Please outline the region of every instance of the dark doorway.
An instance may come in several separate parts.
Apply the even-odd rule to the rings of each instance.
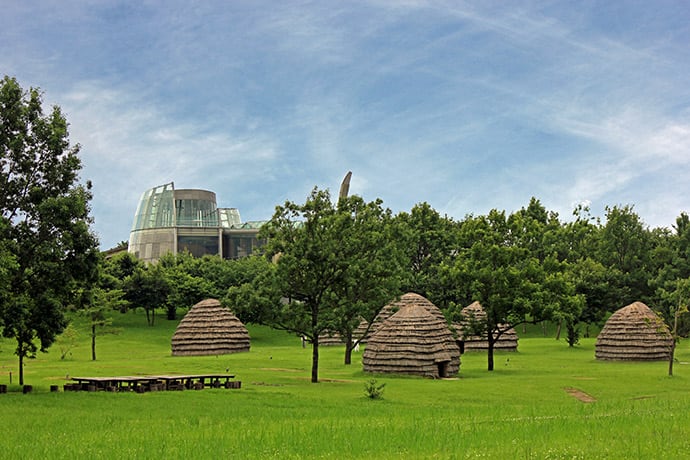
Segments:
[[[447,372],[449,361],[442,361],[444,362],[439,362],[437,363],[438,371],[438,377],[440,378],[444,378],[448,377]]]

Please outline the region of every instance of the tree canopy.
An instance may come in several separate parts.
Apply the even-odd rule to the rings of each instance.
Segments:
[[[265,255],[276,261],[274,267],[265,271],[255,282],[231,293],[233,304],[265,313],[254,320],[293,332],[306,338],[312,345],[312,382],[318,382],[319,338],[324,333],[337,332],[348,337],[348,351],[352,345],[352,332],[362,319],[371,318],[389,300],[397,294],[399,264],[387,234],[390,212],[382,209],[380,201],[368,203],[355,196],[341,198],[337,204],[332,203],[329,192],[315,188],[302,205],[289,202],[277,207],[272,219],[261,232],[268,238]]]
[[[0,314],[3,336],[16,339],[20,381],[23,385],[23,359],[34,355],[38,349],[45,351],[66,325],[65,308],[78,285],[96,280],[99,257],[96,238],[90,229],[89,203],[91,199],[90,183],[80,184],[78,174],[82,166],[78,154],[81,147],[69,143],[67,120],[56,105],[48,114],[44,113],[40,91],[34,88],[24,91],[16,79],[5,76],[0,83],[0,207],[0,281],[4,283]]]

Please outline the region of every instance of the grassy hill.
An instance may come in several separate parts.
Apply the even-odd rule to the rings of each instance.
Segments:
[[[213,357],[172,357],[169,343],[177,323],[158,318],[155,327],[148,327],[143,313],[113,314],[119,334],[98,337],[98,361],[91,361],[87,326],[77,320],[78,340],[63,361],[57,346],[25,364],[25,378],[36,390],[24,396],[16,383],[17,362],[12,341],[0,341],[0,383],[8,384],[10,371],[15,375],[9,393],[0,396],[4,425],[0,445],[1,458],[162,458],[540,458],[690,458],[690,350],[687,343],[680,343],[674,377],[667,377],[667,363],[605,363],[594,360],[594,338],[584,339],[575,349],[553,339],[553,328],[548,329],[546,338],[538,325],[522,333],[518,353],[498,353],[495,372],[487,372],[484,352],[463,354],[459,378],[437,381],[411,377],[375,376],[378,382],[386,384],[383,401],[366,398],[363,384],[373,377],[362,372],[361,353],[354,354],[352,366],[343,365],[343,347],[321,347],[320,384],[309,384],[311,351],[301,347],[299,338],[261,326],[249,326],[252,343],[251,352]],[[242,389],[146,393],[51,393],[48,386],[67,382],[68,376],[222,372],[227,369],[242,381]]]

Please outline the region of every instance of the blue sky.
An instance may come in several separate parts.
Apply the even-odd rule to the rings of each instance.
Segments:
[[[370,201],[379,197],[394,212],[407,211],[424,200],[441,213],[457,219],[498,208],[511,212],[527,205],[532,195],[567,221],[577,203],[588,203],[594,215],[601,216],[606,206],[631,204],[649,227],[671,227],[681,211],[690,211],[690,4],[686,1],[425,1],[421,0],[307,1],[8,1],[0,14],[0,74],[15,76],[24,87],[41,87],[45,104],[59,104],[71,125],[71,141],[82,144],[83,178],[94,182],[93,217],[103,250],[127,239],[138,198],[145,189],[174,180],[176,188],[200,188],[216,191],[219,206],[239,208],[243,220],[266,220],[285,199],[302,203],[314,185],[336,192],[347,170],[354,172],[350,191]]]

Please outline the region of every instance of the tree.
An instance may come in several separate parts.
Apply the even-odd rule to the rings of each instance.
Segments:
[[[103,287],[108,288],[122,288],[122,282],[129,276],[133,275],[136,270],[144,267],[144,263],[129,252],[123,252],[105,260],[102,265],[103,271],[100,282]],[[110,284],[104,286],[103,283],[106,282],[103,275],[107,276]]]
[[[407,274],[403,282],[402,291],[407,292],[415,292],[426,297],[441,309],[445,309],[451,299],[447,287],[441,285],[437,270],[441,262],[451,254],[454,247],[455,223],[450,219],[442,216],[427,203],[421,203],[414,206],[409,213],[401,213],[395,216],[394,221],[396,233],[394,238],[407,258],[406,262]]]
[[[278,206],[272,218],[262,229],[262,236],[267,238],[266,257],[276,261],[272,267],[265,267],[253,283],[230,291],[231,304],[243,303],[253,310],[254,318],[271,326],[293,332],[307,338],[312,345],[311,382],[318,383],[319,337],[327,331],[349,334],[361,319],[361,315],[369,315],[372,310],[379,309],[396,294],[390,291],[396,279],[385,280],[386,275],[392,275],[396,260],[390,260],[390,266],[385,265],[384,260],[391,247],[386,240],[385,227],[389,212],[382,210],[380,200],[369,204],[357,197],[342,198],[336,207],[331,201],[329,192],[315,188],[302,206],[288,201],[282,206]]]
[[[640,218],[634,211],[632,205],[606,207],[606,223],[601,230],[598,251],[596,255],[597,260],[610,270],[613,277],[611,288],[616,292],[620,305],[626,305],[635,301],[649,302],[653,293],[647,281],[654,276],[651,267],[650,253],[653,247],[650,233]]]
[[[326,310],[332,314],[332,331],[338,332],[345,343],[345,352],[344,363],[349,366],[353,348],[358,344],[362,337],[356,339],[352,336],[363,320],[367,322],[370,327],[379,311],[399,293],[401,282],[403,256],[393,239],[390,211],[382,209],[380,199],[366,204],[361,197],[353,196],[339,199],[337,210],[338,219],[341,220],[339,235],[341,246],[340,258],[347,262],[345,275],[341,283],[333,283],[332,294],[327,298],[334,303]]]
[[[671,294],[677,290],[679,281],[690,279],[690,219],[686,213],[683,213],[676,219],[675,232],[665,235],[664,242],[656,247],[653,254],[654,261],[662,261],[655,276],[649,283],[654,288],[656,294],[654,303],[661,311],[667,324],[673,324],[675,320],[674,310],[678,307],[678,300]],[[690,332],[690,323],[685,315],[678,318],[677,331],[680,336],[687,336]]]
[[[538,242],[533,238],[542,233],[545,222],[530,215],[522,210],[507,218],[504,211],[491,210],[487,216],[468,217],[460,224],[459,243],[455,257],[443,263],[440,272],[448,284],[459,286],[456,296],[459,301],[467,304],[475,300],[480,302],[486,313],[486,320],[481,325],[481,330],[475,331],[488,340],[487,367],[489,371],[494,369],[494,345],[504,332],[526,322],[536,322],[553,317],[556,312],[571,316],[575,314],[581,304],[574,292],[574,288],[564,272],[565,267]]]
[[[169,287],[169,291],[165,302],[167,317],[168,320],[176,320],[177,307],[190,307],[203,299],[213,297],[214,291],[213,287],[210,281],[200,276],[195,276],[190,273],[191,269],[196,265],[196,260],[189,252],[176,255],[169,253],[160,258],[157,264],[163,271]]]
[[[79,333],[71,321],[65,328],[61,334],[56,338],[55,343],[60,349],[60,359],[63,360],[69,355],[72,356],[72,349],[78,346]]]
[[[673,320],[670,325],[670,329],[672,334],[672,342],[669,357],[668,375],[673,376],[673,367],[677,342],[679,340],[678,329],[679,318],[686,313],[688,313],[688,300],[690,297],[690,278],[682,280],[677,280],[676,289],[671,292],[667,292],[666,295],[675,301],[676,305],[673,312]]]
[[[113,334],[118,334],[120,330],[112,327],[112,318],[108,315],[113,311],[126,309],[125,305],[127,301],[123,299],[123,293],[120,289],[106,290],[96,287],[93,291],[93,298],[90,303],[82,312],[88,319],[90,328],[91,346],[91,360],[96,361],[96,340],[98,336],[104,333]]]
[[[81,168],[78,145],[70,146],[67,122],[59,107],[53,107],[49,114],[44,114],[39,90],[33,88],[25,92],[14,78],[5,77],[0,83],[0,248],[12,256],[0,256],[0,260],[8,278],[4,289],[6,293],[0,313],[4,336],[17,341],[16,355],[19,359],[19,381],[23,384],[24,358],[35,356],[38,349],[45,351],[67,324],[64,313],[71,296],[79,286],[91,284],[97,277],[98,254],[97,240],[90,229],[89,203],[91,199],[90,183],[80,185],[78,174]]]
[[[156,309],[165,307],[171,290],[169,282],[162,266],[158,264],[153,265],[143,266],[137,268],[132,275],[127,276],[123,282],[124,298],[134,307],[141,307],[145,310],[148,325],[153,326],[155,322],[155,315]]]

